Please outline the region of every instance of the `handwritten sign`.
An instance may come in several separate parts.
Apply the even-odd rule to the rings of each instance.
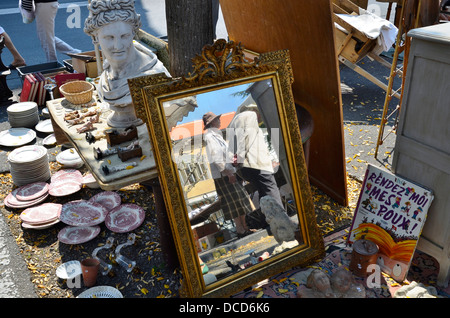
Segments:
[[[430,206],[434,197],[431,190],[409,181],[369,164],[365,175],[353,220],[348,240],[350,244],[359,239],[366,239],[375,242],[379,248],[378,264],[382,270],[398,281],[403,281],[407,273]]]

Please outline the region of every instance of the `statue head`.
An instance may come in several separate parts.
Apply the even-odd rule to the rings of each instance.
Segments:
[[[101,47],[103,55],[110,64],[113,69],[118,70],[119,67],[124,68],[129,62],[134,60],[132,55],[134,51],[133,40],[141,25],[140,17],[135,11],[134,4],[134,0],[92,0],[89,5],[90,15],[85,21],[84,32],[92,36],[94,43],[98,43]]]
[[[97,32],[102,27],[115,22],[125,22],[130,24],[135,35],[141,27],[140,15],[136,13],[134,5],[134,0],[92,0],[88,6],[90,13],[88,17],[85,21],[84,30],[85,33],[93,37],[94,41],[97,41]]]

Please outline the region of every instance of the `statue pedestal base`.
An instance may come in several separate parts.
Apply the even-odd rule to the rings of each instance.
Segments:
[[[107,119],[107,123],[110,127],[115,128],[126,128],[132,125],[137,126],[144,124],[142,120],[136,116],[135,111],[132,105],[128,106],[122,107],[110,107],[112,112]]]

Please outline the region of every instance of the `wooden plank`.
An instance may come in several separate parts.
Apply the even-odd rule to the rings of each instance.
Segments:
[[[355,14],[360,14],[360,7],[351,1],[347,0],[333,0],[334,5],[335,4],[346,11],[349,15],[350,14],[353,12],[357,13]]]
[[[311,181],[341,204],[348,205],[345,160],[345,149],[343,141],[343,125],[342,102],[340,88],[340,78],[334,40],[334,26],[332,18],[331,2],[327,0],[312,0],[308,1],[284,0],[281,6],[279,0],[248,0],[244,3],[239,0],[220,0],[222,11],[230,40],[241,42],[245,48],[257,52],[268,52],[283,49],[289,49],[294,75],[293,91],[295,102],[308,110],[314,121],[314,131],[310,140],[309,176]]]
[[[359,74],[375,84],[386,91],[388,90],[388,85],[387,85],[379,80],[371,74],[362,68],[355,64],[349,61],[342,57],[339,57],[339,61]],[[394,92],[390,93],[395,97],[399,99],[400,99],[400,95],[399,93],[394,91]]]

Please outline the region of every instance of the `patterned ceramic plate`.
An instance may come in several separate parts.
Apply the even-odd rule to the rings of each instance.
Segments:
[[[18,189],[15,189],[5,197],[4,202],[5,205],[11,208],[19,208],[17,209],[30,207],[32,206],[42,202],[43,201],[47,198],[49,194],[45,193],[44,195],[33,200],[27,201],[21,201],[16,198],[16,193]]]
[[[45,182],[36,182],[21,187],[17,190],[16,194],[16,198],[19,200],[24,201],[29,201],[38,198],[42,196],[46,193],[48,192],[48,184]]]
[[[143,208],[135,204],[123,204],[111,210],[106,217],[105,222],[106,227],[114,232],[119,233],[123,233],[131,231],[135,229],[140,226],[143,222],[145,217],[145,212]]]
[[[82,188],[82,184],[76,181],[72,180],[59,180],[51,183],[49,187],[49,194],[53,196],[59,197],[69,195],[74,193],[78,191]]]
[[[99,224],[104,221],[107,214],[108,214],[108,210],[100,204],[83,200],[77,200],[66,203],[62,207],[62,212],[61,210],[60,220],[65,223],[72,226],[86,226],[84,227],[93,226]]]
[[[42,224],[47,223],[54,221],[59,218],[62,209],[62,205],[57,203],[43,203],[41,205],[25,209],[20,215],[21,220],[26,223],[34,225]]]
[[[58,234],[58,238],[60,242],[67,244],[79,244],[87,242],[91,240],[97,236],[100,232],[100,226],[67,226],[62,229]]]
[[[121,204],[121,198],[119,194],[115,192],[111,191],[104,191],[95,195],[91,198],[89,200],[90,202],[94,202],[100,204],[105,207],[109,211],[115,208]]]
[[[83,177],[80,171],[75,169],[62,169],[54,173],[51,177],[51,183],[55,182],[60,179],[69,180],[67,179],[72,179],[80,183],[84,182],[83,181]]]

